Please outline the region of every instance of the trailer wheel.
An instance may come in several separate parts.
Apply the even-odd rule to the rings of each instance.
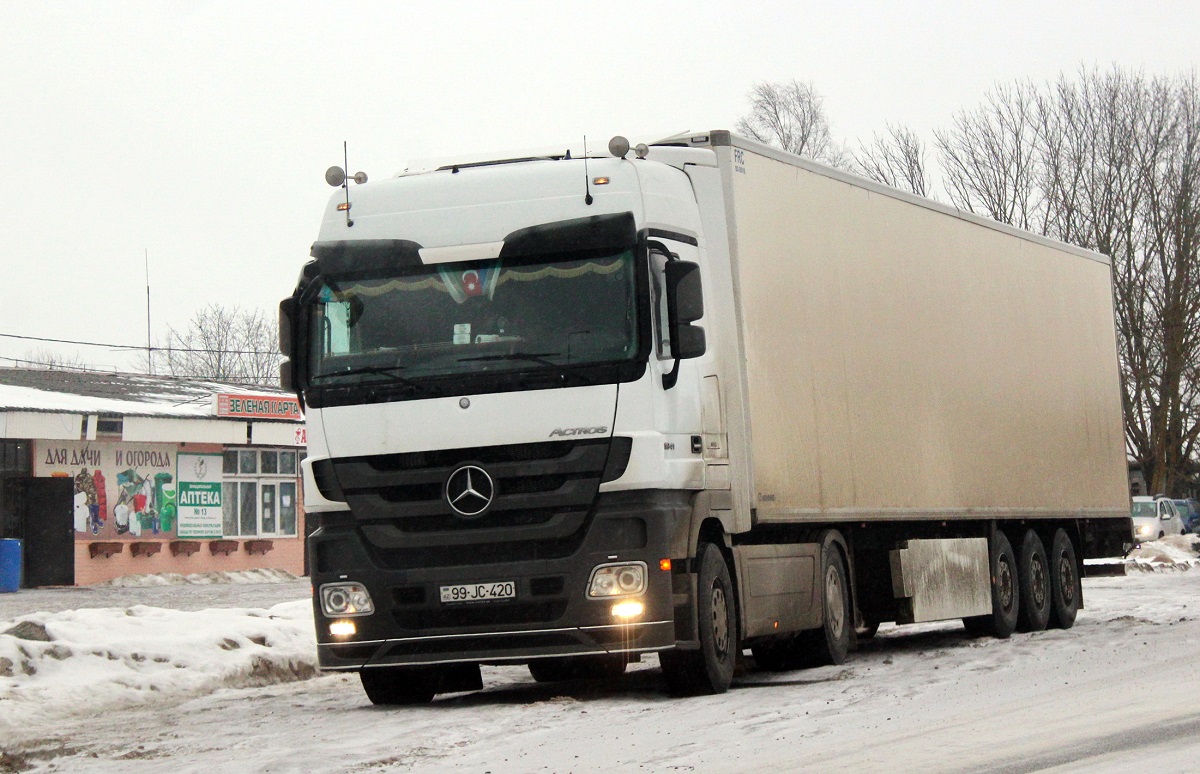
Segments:
[[[428,703],[432,700],[441,681],[441,675],[435,668],[421,667],[406,668],[400,667],[363,669],[359,674],[363,688],[371,702],[376,705],[408,705]]]
[[[700,647],[697,651],[667,651],[660,653],[660,664],[669,687],[676,693],[700,693],[717,694],[726,692],[731,684],[739,648],[736,605],[729,568],[719,548],[711,543],[701,543],[698,554],[699,575],[697,587],[697,616]]]
[[[1019,610],[1017,631],[1026,632],[1042,631],[1046,628],[1050,617],[1051,605],[1050,571],[1044,547],[1040,537],[1031,529],[1026,531],[1021,546],[1018,565]]]
[[[1073,626],[1082,601],[1082,591],[1073,543],[1065,531],[1059,527],[1054,534],[1048,564],[1050,572],[1051,603],[1050,612],[1050,624],[1056,628],[1068,629]]]
[[[529,662],[528,667],[533,679],[540,683],[579,679],[616,679],[625,673],[628,658],[623,654],[606,654],[540,659]]]
[[[976,634],[986,634],[1002,639],[1010,637],[1016,626],[1020,603],[1017,576],[1017,567],[1011,544],[1002,532],[996,531],[994,539],[991,543],[991,585],[993,612],[987,615],[964,618],[963,623],[969,633]]]

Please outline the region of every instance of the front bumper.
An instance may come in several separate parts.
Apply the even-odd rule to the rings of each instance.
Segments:
[[[491,663],[522,662],[541,657],[615,653],[635,653],[664,650],[675,646],[674,622],[668,620],[615,625],[550,628],[515,631],[500,630],[487,632],[409,637],[381,640],[318,644],[318,657],[322,670],[356,670],[370,667],[400,665],[427,665],[466,662]]]
[[[521,662],[544,657],[657,651],[674,647],[678,641],[675,611],[688,576],[679,572],[687,562],[676,562],[674,571],[660,569],[660,559],[669,558],[672,532],[690,513],[683,499],[624,493],[600,498],[578,550],[567,556],[553,559],[388,569],[375,562],[360,530],[353,527],[320,530],[310,538],[311,556],[316,558],[312,579],[314,591],[325,583],[353,581],[367,586],[375,606],[375,614],[352,618],[357,630],[350,638],[330,635],[329,624],[336,619],[326,617],[314,597],[319,663],[326,670],[358,670],[375,666],[422,665],[464,662],[494,663]],[[622,598],[590,599],[585,595],[592,569],[599,564],[640,560],[647,565],[647,590],[636,598],[646,606],[642,615],[628,622],[612,617],[612,606]],[[461,603],[441,603],[439,590],[442,585],[509,582],[516,584],[516,599]]]

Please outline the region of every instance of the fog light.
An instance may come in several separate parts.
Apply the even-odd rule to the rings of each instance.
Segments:
[[[591,598],[630,596],[645,593],[647,569],[645,563],[640,561],[596,566],[592,571],[587,594]]]
[[[617,618],[628,619],[639,617],[644,613],[644,604],[636,600],[627,600],[613,604],[612,615]]]
[[[341,637],[354,635],[356,632],[355,624],[351,621],[336,621],[330,624],[329,630],[331,635]]]
[[[371,615],[374,611],[373,604],[370,594],[361,583],[334,583],[322,585],[319,590],[322,611],[326,617],[335,618]]]

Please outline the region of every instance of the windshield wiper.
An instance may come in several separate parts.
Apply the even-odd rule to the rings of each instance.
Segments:
[[[394,372],[405,370],[405,366],[394,365],[392,366],[365,366],[319,374],[312,377],[313,381],[321,379],[336,377],[369,374],[375,374],[388,376],[394,381],[405,385],[415,390],[419,388],[419,384]]]
[[[547,366],[558,371],[562,376],[571,375],[577,377],[583,384],[592,384],[592,381],[582,374],[576,368],[552,361],[547,358],[562,354],[557,352],[529,353],[515,352],[513,353],[506,353],[459,358],[457,362],[472,362],[522,360]]]

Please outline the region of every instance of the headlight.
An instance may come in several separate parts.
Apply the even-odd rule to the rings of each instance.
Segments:
[[[361,616],[373,614],[374,608],[370,595],[365,586],[359,583],[335,583],[324,584],[318,589],[323,614],[329,618]]]
[[[1153,530],[1152,525],[1141,525],[1137,527],[1136,534],[1139,536],[1146,536],[1151,534]]]
[[[587,593],[589,598],[606,598],[641,594],[645,591],[647,570],[645,562],[631,562],[596,566],[592,571]]]

